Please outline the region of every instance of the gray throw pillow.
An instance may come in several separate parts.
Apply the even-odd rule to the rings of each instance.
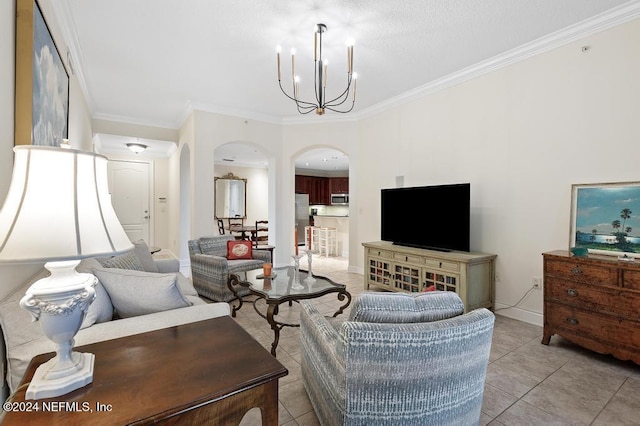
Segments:
[[[142,265],[144,271],[149,272],[159,272],[158,267],[153,258],[151,254],[148,245],[143,239],[133,242],[134,246],[134,252],[137,257]]]
[[[113,317],[113,306],[108,294],[98,279],[94,288],[95,288],[96,296],[94,300],[91,304],[80,327],[82,329],[92,326],[93,324],[111,321]]]
[[[139,271],[110,268],[97,268],[92,271],[104,286],[118,315],[122,318],[131,317],[185,307],[193,305],[184,296],[177,284],[176,274],[162,274]]]
[[[108,268],[113,268],[133,270],[144,271],[142,264],[139,259],[133,251],[130,251],[123,254],[109,258],[98,259],[103,267]]]

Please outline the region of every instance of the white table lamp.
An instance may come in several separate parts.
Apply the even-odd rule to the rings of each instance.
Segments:
[[[83,258],[116,254],[130,250],[133,246],[119,222],[111,204],[107,181],[107,158],[93,153],[67,149],[39,146],[18,146],[14,148],[15,158],[11,184],[0,214],[0,262],[10,263],[44,261],[51,275],[36,282],[27,291],[19,304],[40,322],[44,332],[57,346],[56,357],[38,367],[26,393],[26,399],[48,398],[65,394],[92,382],[94,354],[73,352],[73,338],[78,331],[88,308],[95,297],[96,278],[92,275],[78,273],[75,268]]]

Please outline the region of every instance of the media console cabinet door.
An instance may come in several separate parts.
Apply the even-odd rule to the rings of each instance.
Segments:
[[[421,292],[433,286],[439,291],[455,291],[461,298],[467,311],[483,307],[493,309],[495,265],[496,255],[484,253],[452,252],[444,252],[399,246],[386,242],[363,243],[365,250],[365,272],[364,287],[366,291],[373,287],[402,292]]]

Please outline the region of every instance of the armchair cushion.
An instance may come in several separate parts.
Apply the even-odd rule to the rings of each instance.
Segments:
[[[203,237],[198,240],[200,251],[200,253],[210,255],[222,257],[226,257],[227,251],[227,241],[235,241],[235,237],[231,235],[222,235],[224,236]]]
[[[193,304],[187,300],[178,286],[176,274],[161,274],[111,268],[97,268],[93,271],[107,291],[115,309],[121,318],[126,318],[190,306]]]
[[[226,256],[228,260],[251,259],[253,258],[252,253],[252,243],[249,241],[238,240],[236,241],[227,241],[227,256]]]
[[[441,320],[462,314],[465,306],[455,292],[437,291],[433,292],[411,294],[401,293],[363,293],[356,300],[353,306],[348,320],[353,321],[382,323],[414,323]]]

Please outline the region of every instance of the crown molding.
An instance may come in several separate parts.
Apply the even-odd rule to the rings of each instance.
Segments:
[[[324,116],[320,118],[313,116],[303,116],[281,117],[236,109],[231,109],[208,103],[188,101],[182,113],[172,122],[157,122],[122,116],[100,113],[95,113],[95,104],[89,93],[83,73],[83,57],[68,2],[53,2],[53,8],[72,56],[75,60],[74,67],[79,84],[87,102],[92,118],[173,129],[179,129],[190,115],[196,110],[254,120],[279,125],[323,124],[332,123],[355,122],[473,79],[597,33],[625,23],[640,17],[640,0],[632,0],[626,3],[601,14],[565,28],[461,70],[438,79],[354,113]]]
[[[423,97],[446,89],[505,67],[525,60],[578,40],[638,18],[640,14],[640,4],[639,0],[633,0],[599,15],[560,30],[471,66],[428,83],[367,108],[359,112],[360,118],[364,118],[380,113]]]
[[[71,59],[66,59],[72,61],[71,66],[73,73],[77,80],[88,107],[91,116],[95,110],[95,103],[89,92],[84,74],[83,65],[83,57],[79,41],[77,37],[77,31],[68,2],[52,2],[52,9],[64,38]]]
[[[267,114],[263,114],[250,111],[228,108],[223,107],[209,103],[193,101],[187,101],[183,112],[178,118],[175,123],[179,128],[195,110],[206,112],[230,116],[239,118],[248,119],[264,122],[279,125],[283,125],[283,120],[281,117]]]

